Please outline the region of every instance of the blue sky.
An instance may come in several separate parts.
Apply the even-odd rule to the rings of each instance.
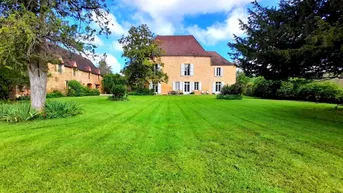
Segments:
[[[203,47],[207,50],[216,51],[226,58],[230,60],[228,54],[229,50],[227,43],[232,41],[233,33],[240,36],[244,33],[239,29],[238,19],[245,21],[247,17],[247,8],[251,6],[251,0],[159,0],[119,0],[108,2],[110,13],[108,16],[111,21],[110,29],[112,33],[109,37],[96,36],[93,43],[99,47],[95,50],[99,54],[107,53],[107,63],[112,66],[113,73],[119,72],[126,62],[122,56],[122,49],[118,41],[121,36],[127,34],[128,29],[132,26],[137,26],[141,24],[147,24],[152,32],[158,35],[194,35]],[[279,0],[259,0],[260,4],[267,6],[276,6]]]

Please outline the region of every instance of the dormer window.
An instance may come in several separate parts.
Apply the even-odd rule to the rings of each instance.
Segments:
[[[77,69],[75,68],[73,68],[73,76],[76,76],[76,73]]]
[[[57,69],[58,73],[61,74],[62,74],[62,64],[58,64]]]

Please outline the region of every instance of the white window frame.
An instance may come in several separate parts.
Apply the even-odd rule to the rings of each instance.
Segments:
[[[195,91],[199,91],[200,89],[200,83],[198,82],[194,82],[194,89]]]
[[[191,76],[191,64],[184,64],[184,76]]]
[[[183,88],[184,93],[190,93],[191,91],[191,82],[186,81],[185,83],[184,81]],[[185,88],[188,87],[188,89]],[[186,91],[187,90],[189,91]]]
[[[181,90],[181,83],[178,81],[176,81],[175,84],[175,90],[177,91]]]
[[[222,86],[222,82],[215,82],[215,92],[221,92],[222,88],[223,84]]]
[[[220,67],[215,67],[215,75],[216,77],[220,77],[223,76],[223,69]]]

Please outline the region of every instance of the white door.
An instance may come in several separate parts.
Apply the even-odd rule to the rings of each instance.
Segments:
[[[184,82],[183,90],[184,94],[188,94],[192,91],[189,90],[191,90],[191,86],[190,82]]]

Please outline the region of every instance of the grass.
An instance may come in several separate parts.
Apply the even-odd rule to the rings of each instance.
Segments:
[[[0,123],[0,192],[215,192],[343,192],[343,110],[334,110],[334,105],[289,101],[281,101],[246,98],[242,100],[218,100],[213,96],[130,96],[130,101],[116,102],[108,101],[106,97],[61,98],[53,100],[64,101],[77,101],[83,105],[84,114],[65,119],[41,120],[16,124]]]

